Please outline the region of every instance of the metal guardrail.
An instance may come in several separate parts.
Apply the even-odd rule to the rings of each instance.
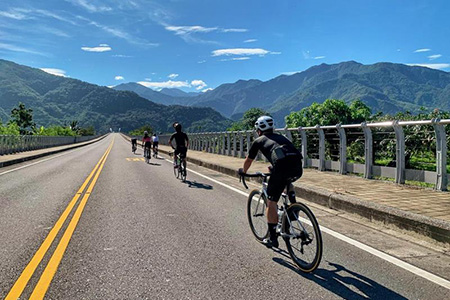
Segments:
[[[314,167],[321,171],[336,171],[343,175],[349,173],[363,174],[364,178],[370,179],[376,176],[382,177],[395,178],[395,183],[404,184],[406,180],[414,180],[434,184],[437,190],[446,191],[450,179],[447,170],[447,158],[448,150],[445,126],[449,126],[450,119],[433,119],[418,121],[393,121],[342,125],[322,126],[291,128],[280,128],[275,130],[301,145],[301,151],[304,158],[303,163],[304,168]],[[256,132],[251,131],[240,131],[193,133],[189,134],[190,143],[189,149],[206,152],[244,158],[253,140],[257,137]],[[403,128],[409,126],[427,126],[432,126],[434,130],[436,147],[436,171],[430,171],[410,169],[405,169],[405,136]],[[374,140],[373,135],[380,128],[392,128],[395,135],[395,167],[387,167],[374,164]],[[347,132],[352,129],[361,131],[364,138],[364,164],[352,163],[347,163]],[[339,141],[339,153],[337,161],[326,159],[325,154],[326,142],[325,131],[336,131]],[[308,134],[315,132],[318,136],[318,149],[317,158],[310,157],[308,151]],[[160,135],[160,143],[167,145],[170,135]],[[263,159],[260,154],[258,159]]]
[[[4,135],[0,135],[0,155],[4,155],[46,148],[65,145],[88,141],[99,137],[101,135],[91,136],[40,136],[26,135],[20,136]]]

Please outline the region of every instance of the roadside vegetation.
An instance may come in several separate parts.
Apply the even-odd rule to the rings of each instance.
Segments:
[[[64,126],[57,125],[53,125],[46,128],[43,126],[37,127],[33,120],[33,110],[25,107],[25,104],[19,102],[18,106],[12,109],[10,119],[6,124],[2,124],[0,119],[0,135],[29,135],[52,136],[88,136],[95,135],[95,131],[93,126],[83,128],[78,125],[78,121],[73,121],[69,124]]]

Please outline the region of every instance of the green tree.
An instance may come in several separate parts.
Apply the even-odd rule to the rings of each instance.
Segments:
[[[20,135],[20,131],[19,126],[15,123],[10,123],[6,125],[2,125],[1,120],[0,122],[0,135]]]
[[[33,121],[32,109],[27,109],[24,104],[20,102],[17,108],[13,108],[11,111],[11,118],[10,123],[14,123],[18,125],[19,129],[21,135],[30,134],[32,134],[32,132],[35,126],[35,124]]]
[[[227,130],[232,131],[250,130],[254,128],[254,125],[257,119],[261,116],[265,115],[269,115],[270,117],[270,114],[264,110],[260,108],[251,108],[245,112],[242,118],[238,121],[233,123],[231,127]]]
[[[92,136],[96,134],[95,129],[92,125],[90,126],[83,128],[85,127],[83,127],[79,129],[79,134],[83,136]]]
[[[135,129],[129,132],[130,135],[135,136],[140,136],[144,134],[144,131],[147,131],[149,135],[152,134],[153,130],[153,128],[149,125],[145,125],[137,129]]]

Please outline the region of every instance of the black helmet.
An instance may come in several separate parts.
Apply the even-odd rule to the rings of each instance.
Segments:
[[[176,122],[176,124],[175,122],[173,126],[177,132],[180,132],[182,129],[182,125],[180,123]]]

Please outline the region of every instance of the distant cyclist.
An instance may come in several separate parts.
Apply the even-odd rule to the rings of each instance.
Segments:
[[[159,138],[155,132],[152,137],[153,149],[154,156],[157,156],[158,151],[159,139]]]
[[[137,148],[137,138],[133,138],[131,139],[132,147],[132,151],[134,154]]]
[[[288,183],[296,180],[302,176],[303,171],[302,167],[301,154],[295,147],[290,140],[280,134],[274,133],[274,122],[272,118],[268,116],[260,116],[255,123],[255,128],[259,137],[253,141],[247,157],[244,162],[243,168],[239,169],[240,174],[247,172],[256,156],[259,150],[263,154],[272,165],[271,174],[268,183],[267,191],[268,197],[267,209],[266,213],[268,221],[269,235],[269,239],[265,239],[264,242],[268,247],[274,247],[278,248],[279,244],[277,238],[276,227],[278,222],[277,203],[284,189]],[[288,194],[290,202],[295,202],[295,193],[292,185],[290,185]]]
[[[143,137],[141,146],[144,148],[144,158],[146,155],[146,149],[148,152],[148,157],[150,157],[151,142],[151,138],[146,130],[145,132],[144,130],[144,135]]]
[[[176,131],[170,138],[169,141],[169,145],[175,150],[174,153],[174,168],[178,167],[176,163],[177,157],[179,153],[181,158],[185,163],[185,160],[187,152],[187,147],[189,146],[189,142],[188,137],[186,133],[182,132],[182,126],[180,123],[176,122],[172,125]],[[173,146],[172,141],[175,140],[176,146],[176,147]]]

